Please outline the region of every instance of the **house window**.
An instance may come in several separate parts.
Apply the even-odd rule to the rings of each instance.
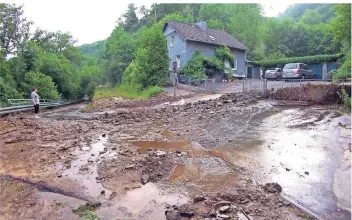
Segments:
[[[176,58],[176,62],[178,69],[180,66],[180,55],[177,55]]]
[[[232,62],[232,66],[231,66],[233,70],[237,70],[237,58],[235,58],[233,64]]]
[[[173,47],[174,45],[174,36],[171,36],[170,45],[170,47]]]

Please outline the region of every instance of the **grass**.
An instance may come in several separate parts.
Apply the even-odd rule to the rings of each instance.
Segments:
[[[99,99],[113,97],[121,97],[129,99],[142,99],[149,98],[153,96],[162,92],[163,92],[163,88],[156,86],[149,87],[145,89],[141,90],[138,86],[132,86],[125,84],[119,85],[121,86],[110,88],[96,88],[93,99]]]
[[[101,206],[101,204],[99,203],[92,202],[88,202],[84,205],[82,205],[77,208],[72,210],[73,212],[74,213],[80,216],[82,220],[99,220],[99,219],[95,212],[94,212],[97,208]]]

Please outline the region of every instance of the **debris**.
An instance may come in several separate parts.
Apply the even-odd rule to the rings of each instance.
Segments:
[[[202,201],[206,200],[205,199],[205,197],[203,196],[198,196],[193,198],[193,202],[196,203]]]
[[[222,219],[231,219],[231,216],[229,215],[223,214],[219,214],[218,217]]]
[[[141,182],[143,185],[147,183],[149,180],[150,176],[148,174],[145,174],[141,175]]]
[[[227,201],[221,201],[217,203],[213,206],[217,209],[218,209],[223,206],[230,206],[231,204],[231,202]]]
[[[133,164],[131,165],[129,165],[124,168],[129,169],[135,168],[135,165]]]
[[[253,220],[253,218],[248,215],[244,212],[243,211],[239,211],[237,214],[238,220]]]
[[[223,206],[219,208],[219,212],[222,213],[228,212],[230,210],[230,206]]]
[[[155,154],[160,157],[163,156],[165,156],[167,153],[164,151],[156,151]]]
[[[282,187],[277,183],[266,183],[264,187],[262,188],[266,189],[264,190],[270,193],[274,193],[283,191],[282,190]]]
[[[82,147],[82,150],[85,151],[89,151],[91,149],[88,147]]]
[[[166,211],[165,212],[166,220],[181,220],[181,216],[179,211],[177,210],[168,210]]]

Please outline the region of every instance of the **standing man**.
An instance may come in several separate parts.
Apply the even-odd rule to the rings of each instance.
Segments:
[[[34,108],[35,118],[39,118],[38,114],[39,112],[39,97],[37,93],[37,89],[35,88],[32,89],[31,97],[31,101],[34,106]]]

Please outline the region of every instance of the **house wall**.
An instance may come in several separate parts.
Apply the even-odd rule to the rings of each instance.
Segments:
[[[171,71],[173,67],[172,65],[176,60],[176,56],[179,55],[180,55],[180,65],[181,67],[186,64],[187,60],[186,59],[186,41],[178,34],[175,31],[170,25],[168,25],[165,27],[164,34],[167,40],[168,53],[169,59],[169,67]],[[171,47],[171,36],[175,37],[174,38],[174,46]]]
[[[206,57],[210,57],[215,55],[215,51],[218,46],[219,48],[219,45],[215,45],[203,43],[199,42],[187,41],[187,45],[186,50],[187,51],[186,56],[186,63],[190,59],[195,52],[198,51],[202,52]],[[245,53],[245,51],[233,49],[231,48],[230,50],[237,59],[237,71],[242,71],[240,72],[246,73]]]

